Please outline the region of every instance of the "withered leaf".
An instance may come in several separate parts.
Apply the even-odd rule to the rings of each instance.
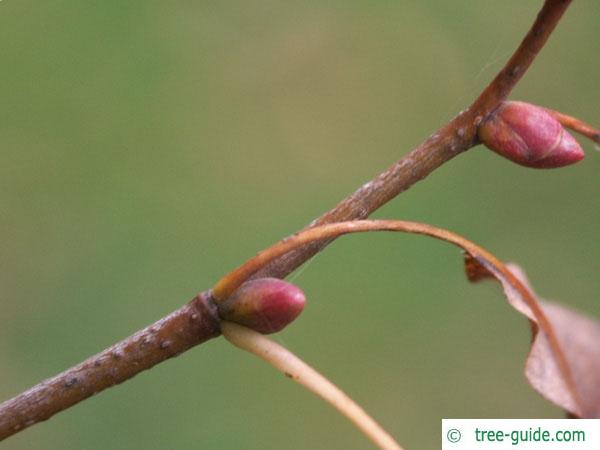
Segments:
[[[572,416],[580,418],[600,418],[600,322],[559,304],[540,299],[531,288],[525,274],[519,266],[510,263],[505,267],[513,274],[529,292],[537,307],[526,300],[524,296],[506,276],[498,268],[481,258],[466,256],[466,267],[469,280],[476,281],[488,277],[494,277],[501,283],[509,304],[522,314],[527,317],[531,324],[532,334],[532,343],[525,365],[525,374],[530,384],[544,397],[562,408]]]

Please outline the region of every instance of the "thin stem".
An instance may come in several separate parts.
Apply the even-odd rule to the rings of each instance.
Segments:
[[[589,124],[579,119],[549,108],[545,108],[547,112],[560,122],[563,126],[570,129],[575,132],[580,134],[598,144],[600,144],[600,131]]]
[[[519,46],[504,67],[470,107],[471,109],[487,111],[486,115],[493,111],[500,103],[505,100],[532,63],[545,44],[573,0],[546,0],[535,21]]]
[[[301,249],[317,241],[331,240],[345,234],[360,232],[387,231],[405,232],[432,236],[458,245],[464,249],[479,255],[481,249],[460,236],[447,230],[435,227],[427,224],[397,220],[356,220],[322,225],[306,229],[285,238],[261,252],[219,280],[212,289],[212,296],[217,304],[225,300],[243,283],[261,271],[273,261],[277,261],[279,257],[297,249]]]
[[[307,228],[329,223],[365,219],[378,209],[417,182],[423,179],[440,166],[454,157],[478,144],[477,135],[477,128],[508,96],[541,50],[570,4],[572,0],[546,0],[535,21],[518,48],[500,72],[471,105],[404,157],[340,202],[332,209],[310,223]],[[255,274],[256,278],[271,276],[281,278],[286,276],[331,242],[327,240],[313,243],[283,256]]]
[[[391,436],[352,399],[326,378],[291,352],[260,333],[234,323],[223,321],[221,325],[224,337],[236,346],[257,356],[273,366],[287,377],[304,386],[309,390],[322,398],[345,416],[377,446],[383,450],[402,450],[402,448]]]
[[[538,323],[540,328],[546,335],[556,358],[559,369],[575,401],[580,405],[584,405],[578,393],[575,381],[565,354],[555,332],[545,313],[536,300],[534,294],[497,258],[490,252],[465,238],[453,232],[426,224],[413,222],[394,220],[358,220],[324,225],[304,230],[282,240],[258,254],[221,279],[215,286],[212,291],[213,298],[218,302],[226,298],[244,282],[267,265],[282,255],[297,248],[301,248],[314,241],[335,238],[345,234],[360,232],[387,231],[402,232],[425,235],[453,244],[462,249],[488,269],[500,281],[506,281],[511,287],[517,291],[523,300],[531,310]]]

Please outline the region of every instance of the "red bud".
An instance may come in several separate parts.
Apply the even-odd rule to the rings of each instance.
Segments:
[[[227,299],[218,305],[220,314],[223,319],[243,325],[264,334],[270,334],[281,330],[294,320],[302,312],[305,302],[305,295],[299,288],[292,284],[279,279],[271,278],[262,278],[245,282]]]
[[[480,140],[490,149],[518,164],[535,168],[555,168],[565,166],[579,161],[584,158],[584,153],[576,140],[564,129],[562,125],[543,108],[523,102],[511,101],[504,103],[494,112],[490,118],[479,127],[478,135]]]

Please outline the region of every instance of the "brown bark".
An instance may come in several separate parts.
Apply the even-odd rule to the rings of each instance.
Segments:
[[[555,28],[572,0],[547,0],[538,15],[534,23],[516,51],[504,67],[473,103],[425,141],[385,171],[361,187],[343,200],[335,207],[310,223],[307,228],[328,223],[362,219],[366,218],[380,207],[427,176],[444,163],[477,144],[477,128],[508,96],[529,67]],[[290,273],[327,245],[330,241],[322,241],[313,243],[282,257],[258,272],[254,277],[284,277]]]
[[[215,305],[206,293],[201,293],[184,306],[158,321],[96,355],[37,385],[0,405],[0,441],[36,423],[46,420],[55,414],[107,388],[123,382],[165,360],[175,356],[200,343],[220,335],[220,322]]]

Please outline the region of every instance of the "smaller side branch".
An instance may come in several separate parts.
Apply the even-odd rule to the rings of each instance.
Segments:
[[[573,0],[546,0],[535,21],[515,52],[503,68],[469,108],[484,111],[488,114],[507,98],[510,93],[525,73],[541,50],[556,27],[565,12]]]
[[[32,425],[48,419],[57,413],[107,388],[123,382],[165,360],[179,354],[200,343],[220,335],[220,323],[215,305],[206,293],[201,293],[187,304],[160,320],[98,354],[48,380],[44,381],[15,397],[0,404],[0,441]]]
[[[546,0],[532,26],[512,56],[503,68],[471,105],[409,153],[390,167],[340,202],[332,209],[311,222],[306,228],[337,222],[365,219],[382,206],[456,156],[478,144],[477,133],[478,126],[504,101],[525,73],[545,44],[562,17],[572,0]],[[270,277],[283,278],[328,245],[332,240],[311,243],[311,244],[282,256],[255,274],[256,278]]]
[[[403,450],[400,446],[384,429],[347,395],[317,371],[288,350],[261,334],[248,328],[224,320],[221,325],[224,337],[237,347],[254,354],[270,364],[289,378],[295,381],[322,398],[350,420],[359,429],[376,445],[383,450]]]

